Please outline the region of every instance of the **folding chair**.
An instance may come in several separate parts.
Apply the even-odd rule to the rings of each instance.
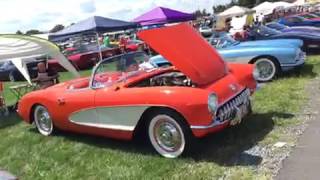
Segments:
[[[4,85],[1,81],[0,83],[0,115],[5,115],[6,117],[9,113],[8,109],[5,102],[4,93]]]

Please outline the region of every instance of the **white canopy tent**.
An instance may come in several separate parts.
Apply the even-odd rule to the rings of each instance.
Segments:
[[[297,6],[301,6],[307,4],[306,1],[307,0],[296,0],[293,4]]]
[[[223,13],[217,14],[220,16],[225,16],[229,17],[240,16],[247,14],[253,13],[256,11],[245,7],[237,6],[233,6],[229,8],[222,12]]]
[[[77,77],[81,76],[74,67],[68,60],[60,51],[58,47],[54,44],[46,40],[39,38],[30,36],[18,35],[8,34],[6,35],[0,35],[0,62],[11,61],[17,68],[29,83],[32,83],[27,69],[26,62],[32,58],[38,57],[40,56],[47,55],[55,59],[57,59],[60,64],[66,69],[72,73]]]
[[[288,8],[296,5],[292,4],[294,3],[282,2],[284,1],[280,1],[278,2],[274,2],[273,5],[274,8]]]
[[[266,1],[262,3],[253,8],[253,10],[255,10],[257,15],[264,15],[271,14],[273,12],[274,8],[274,7],[273,3]]]

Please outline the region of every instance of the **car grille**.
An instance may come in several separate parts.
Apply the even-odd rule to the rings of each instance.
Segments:
[[[303,59],[304,61],[306,57],[306,53],[302,51],[300,51],[297,56],[296,58],[296,62],[302,60]]]
[[[242,91],[234,97],[222,105],[218,108],[216,116],[218,121],[222,122],[228,120],[232,119],[235,117],[237,108],[241,106],[242,105],[246,105],[249,103],[250,91],[249,89],[245,89]]]

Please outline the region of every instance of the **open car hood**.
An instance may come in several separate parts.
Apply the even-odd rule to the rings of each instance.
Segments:
[[[189,25],[185,23],[177,25],[155,29],[149,30],[145,30],[138,33],[138,35],[143,41],[169,61],[182,72],[187,76],[194,82],[200,85],[205,85],[213,82],[223,77],[226,73],[226,64],[215,49],[206,41]]]

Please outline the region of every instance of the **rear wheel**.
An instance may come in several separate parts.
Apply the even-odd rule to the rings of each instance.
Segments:
[[[189,149],[192,137],[191,130],[187,125],[184,120],[180,115],[176,113],[171,111],[161,110],[162,111],[155,112],[151,114],[150,119],[148,126],[148,136],[151,143],[154,149],[161,155],[167,158],[175,158],[179,156]]]
[[[51,135],[52,134],[54,129],[52,120],[50,115],[48,111],[44,106],[40,105],[39,105],[35,107],[34,112],[34,121],[38,130],[42,135],[47,136]]]
[[[256,67],[259,72],[258,82],[259,81],[264,82],[272,80],[278,74],[280,70],[278,63],[278,62],[270,58],[258,58],[254,63]]]

